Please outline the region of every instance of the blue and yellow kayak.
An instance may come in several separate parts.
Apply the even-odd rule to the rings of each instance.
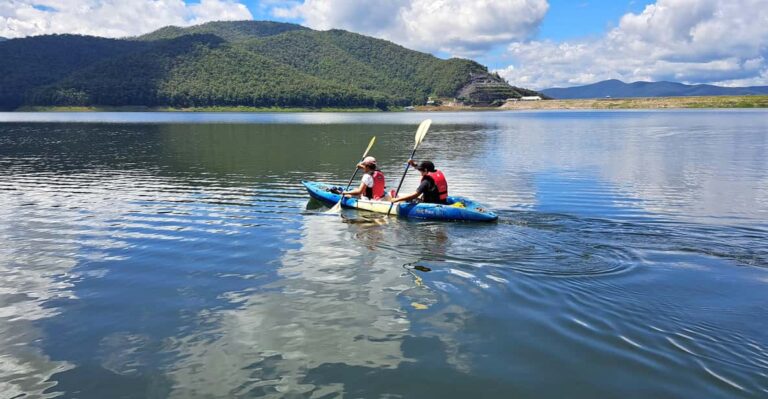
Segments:
[[[390,214],[406,218],[454,221],[483,221],[490,222],[498,220],[498,216],[481,205],[467,198],[454,196],[448,196],[447,204],[417,203],[408,202],[395,204],[391,209]],[[312,197],[328,205],[335,205],[341,198],[340,192],[343,187],[317,182],[310,182],[304,181],[302,183]],[[357,198],[344,198],[341,205],[346,208],[357,209],[386,214],[390,209],[390,201],[361,200]]]

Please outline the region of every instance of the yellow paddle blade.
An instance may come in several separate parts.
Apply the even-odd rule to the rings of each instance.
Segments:
[[[373,136],[371,139],[369,144],[367,148],[362,157],[363,160],[365,158],[375,142],[376,136]]]
[[[422,122],[421,123],[418,128],[415,137],[415,141],[414,150],[420,145],[426,135],[427,132],[432,122],[432,120],[431,119],[427,119]]]

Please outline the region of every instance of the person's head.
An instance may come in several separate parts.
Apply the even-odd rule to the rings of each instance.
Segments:
[[[366,156],[361,163],[366,170],[367,171],[372,171],[376,170],[377,166],[377,162],[375,158],[371,156]]]
[[[436,170],[434,164],[430,161],[423,161],[419,163],[419,165],[415,168],[424,174],[431,172],[435,172]]]

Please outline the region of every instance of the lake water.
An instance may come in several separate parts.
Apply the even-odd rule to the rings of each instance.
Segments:
[[[727,398],[768,397],[768,110],[694,110],[678,111],[313,114],[61,113],[0,113],[0,397],[133,398],[305,397],[530,398]],[[331,216],[303,190],[300,180],[346,182],[372,135],[378,138],[372,150],[393,187],[398,182],[418,123],[428,117],[435,122],[415,158],[432,160],[446,173],[452,194],[468,196],[499,212],[498,224],[409,221],[350,211]],[[414,190],[419,174],[410,172],[403,190]]]

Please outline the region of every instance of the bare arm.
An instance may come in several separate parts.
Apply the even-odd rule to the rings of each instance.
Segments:
[[[359,187],[357,189],[350,191],[346,192],[342,192],[342,195],[348,197],[360,195],[364,192],[365,188],[366,188],[365,183],[361,183]]]
[[[417,192],[403,196],[395,198],[390,200],[390,202],[394,203],[398,202],[407,201],[414,199],[421,195],[422,194],[417,191]]]

